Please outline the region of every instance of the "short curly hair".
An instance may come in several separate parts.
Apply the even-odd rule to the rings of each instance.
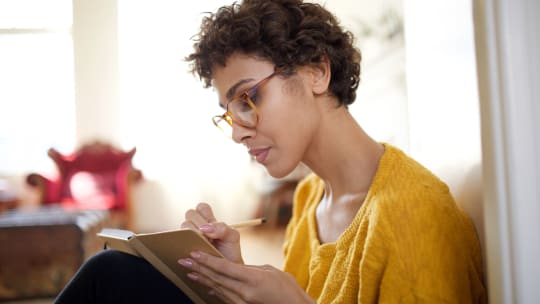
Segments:
[[[245,0],[240,3],[235,2],[231,5],[219,8],[216,13],[211,13],[203,18],[200,31],[194,38],[194,52],[185,58],[190,64],[191,72],[198,75],[206,88],[211,86],[212,68],[225,65],[226,59],[235,52],[240,52],[271,61],[279,68],[293,73],[296,67],[319,63],[327,58],[331,68],[330,93],[338,98],[340,105],[348,106],[354,102],[360,78],[361,53],[353,44],[353,35],[341,27],[336,17],[320,5],[313,3],[304,3],[300,0]]]

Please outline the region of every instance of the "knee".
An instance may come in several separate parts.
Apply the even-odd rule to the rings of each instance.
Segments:
[[[95,274],[112,273],[116,273],[120,272],[127,267],[133,266],[134,263],[138,263],[142,262],[142,259],[119,251],[113,250],[103,250],[91,257],[84,263],[83,268],[84,269],[89,272]]]
[[[90,263],[101,263],[99,264],[105,263],[105,264],[118,261],[118,260],[129,259],[134,256],[122,252],[120,251],[110,249],[106,249],[99,252],[94,255],[88,259],[89,264]]]

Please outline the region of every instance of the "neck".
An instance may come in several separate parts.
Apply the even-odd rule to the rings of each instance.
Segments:
[[[343,107],[326,109],[321,121],[321,126],[315,134],[308,151],[303,161],[311,170],[324,180],[326,186],[325,191],[325,197],[328,202],[337,201],[342,198],[361,196],[365,198],[377,169],[379,160],[384,150],[383,146],[368,136],[355,120],[347,109]]]

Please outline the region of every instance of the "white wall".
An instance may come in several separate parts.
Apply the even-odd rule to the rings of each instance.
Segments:
[[[472,218],[482,243],[484,238],[481,174],[481,151],[479,103],[478,99],[474,42],[474,32],[472,18],[472,5],[470,0],[447,1],[443,0],[404,0],[406,63],[409,120],[410,154],[440,177],[447,182],[457,201]]]
[[[76,116],[76,137],[79,144],[98,138],[119,144],[120,116],[118,89],[118,49],[117,0],[95,0],[89,1],[73,0],[73,22],[72,33],[74,45],[75,80]]]
[[[258,175],[252,172],[253,166],[244,147],[236,144],[221,134],[211,121],[211,117],[221,113],[215,92],[211,89],[204,89],[201,82],[188,72],[187,63],[182,59],[193,51],[191,37],[197,32],[204,11],[212,11],[230,0],[199,1],[186,6],[185,2],[165,0],[119,0],[119,56],[120,94],[121,144],[126,147],[137,146],[135,164],[144,171],[145,182],[136,189],[135,201],[139,228],[146,230],[166,229],[176,227],[183,221],[185,211],[202,201],[212,204],[219,219],[226,221],[237,221],[252,217],[258,202],[255,187]]]
[[[540,303],[540,297],[540,232],[540,124],[537,119],[540,115],[540,59],[540,2],[535,0],[475,0],[474,4],[480,93],[482,109],[482,127],[484,170],[484,187],[488,277],[490,303]]]
[[[409,116],[406,80],[405,53],[405,46],[403,28],[403,0],[334,0],[332,1],[318,1],[335,14],[343,26],[355,35],[355,43],[359,48],[362,54],[360,81],[356,101],[348,108],[364,129],[376,140],[392,144],[404,150],[409,152]]]

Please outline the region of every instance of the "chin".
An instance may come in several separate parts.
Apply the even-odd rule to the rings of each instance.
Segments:
[[[270,166],[265,166],[266,170],[267,170],[268,174],[274,178],[281,178],[285,177],[291,173],[292,173],[296,166],[291,167],[293,168],[281,167],[277,168]]]

